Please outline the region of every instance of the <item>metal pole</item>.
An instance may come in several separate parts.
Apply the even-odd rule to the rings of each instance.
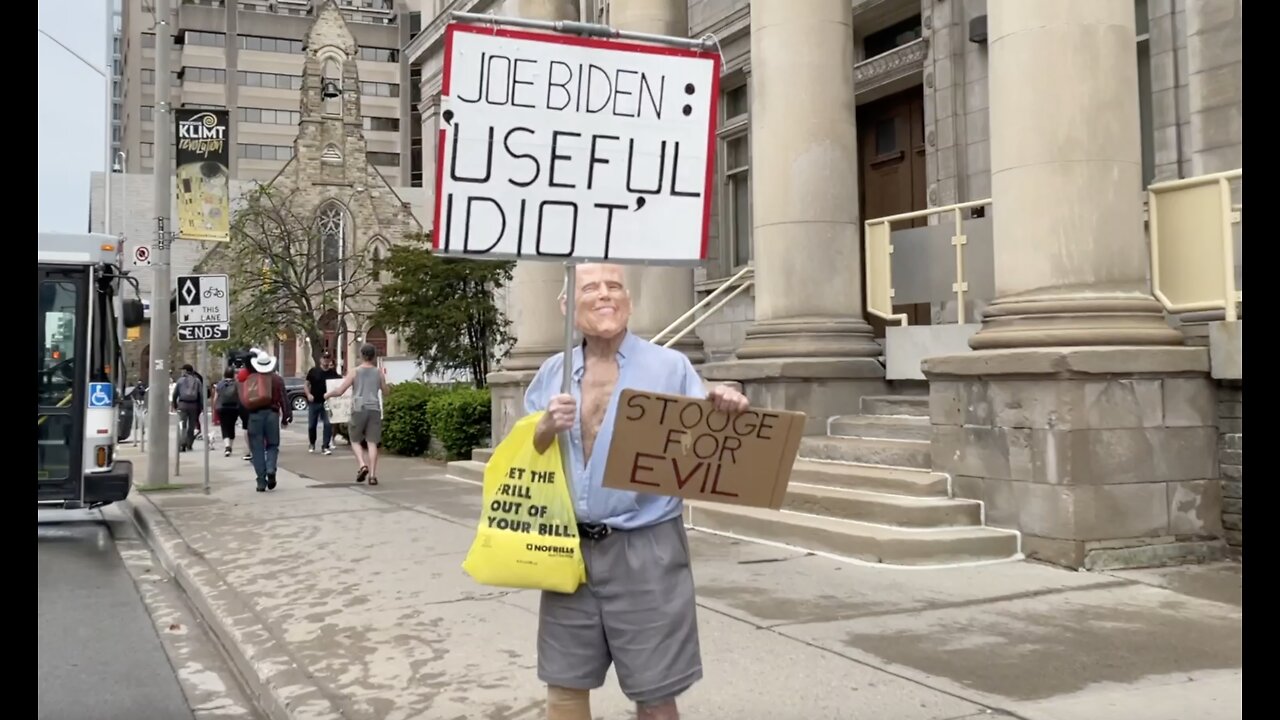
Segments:
[[[504,25],[545,30],[591,37],[632,40],[662,44],[702,51],[709,51],[717,47],[713,38],[688,38],[614,29],[606,25],[571,21],[553,21],[537,20],[515,17],[507,17],[465,12],[452,12],[452,18],[457,21],[495,26]]]
[[[571,261],[565,264],[565,280],[564,284],[565,296],[564,352],[561,394],[572,394],[573,366],[573,357],[575,325],[576,265]],[[558,439],[566,482],[572,496],[573,466],[570,432],[563,432]]]
[[[153,145],[155,245],[152,255],[154,275],[151,301],[150,338],[151,357],[150,382],[151,391],[167,389],[168,383],[170,344],[170,246],[168,228],[171,208],[170,175],[170,135],[172,126],[171,103],[170,55],[172,40],[170,0],[155,0],[156,26],[156,89]],[[147,485],[154,487],[165,485],[168,481],[166,469],[169,448],[167,431],[168,413],[162,408],[167,407],[170,398],[166,397],[158,412],[149,413],[152,443],[148,457]],[[177,455],[175,451],[175,476],[178,471]]]
[[[202,377],[201,392],[204,419],[202,428],[204,440],[204,465],[203,490],[206,495],[210,493],[210,446],[212,442],[212,433],[210,411],[211,401],[209,395],[209,386],[206,377],[209,370],[208,365],[208,357],[207,342],[202,341],[199,346],[199,364],[205,369],[205,373]]]

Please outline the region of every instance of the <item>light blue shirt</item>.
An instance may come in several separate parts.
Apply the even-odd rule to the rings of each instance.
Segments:
[[[619,394],[626,388],[703,399],[706,394],[701,380],[684,354],[644,340],[628,332],[617,352],[619,375],[589,460],[584,459],[581,422],[582,395],[581,382],[584,372],[583,350],[581,344],[573,349],[571,394],[577,403],[578,413],[570,435],[573,490],[576,518],[580,523],[603,523],[617,529],[628,530],[657,524],[681,515],[683,502],[680,498],[604,488],[602,482],[611,443]],[[561,393],[564,353],[557,353],[543,363],[526,392],[524,402],[526,415],[546,410],[552,397]]]

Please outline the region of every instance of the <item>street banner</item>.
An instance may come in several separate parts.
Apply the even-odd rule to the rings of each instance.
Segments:
[[[603,261],[655,265],[694,265],[707,258],[721,59],[717,53],[675,47],[454,23],[446,28],[433,238],[434,251],[444,255],[565,262]]]
[[[229,240],[230,212],[230,136],[228,111],[179,108],[174,110],[176,126],[176,167],[178,202],[178,236],[189,240],[223,242]]]

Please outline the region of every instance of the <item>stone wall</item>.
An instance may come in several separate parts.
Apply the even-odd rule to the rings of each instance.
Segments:
[[[1219,430],[1218,459],[1223,491],[1223,525],[1227,542],[1235,553],[1242,553],[1242,382],[1225,382],[1218,387],[1218,424]]]
[[[1214,451],[1221,441],[1214,383],[1206,377],[1094,376],[1039,380],[998,377],[959,380],[925,369],[930,378],[933,469],[952,474],[956,496],[985,501],[987,524],[1023,531],[1023,551],[1027,557],[1067,566],[1092,569],[1163,564],[1191,558],[1206,559],[1221,555],[1222,515],[1220,472]],[[1224,451],[1223,459],[1238,458],[1239,451]]]

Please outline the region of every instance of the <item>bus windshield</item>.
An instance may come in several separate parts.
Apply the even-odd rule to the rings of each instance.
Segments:
[[[40,411],[38,426],[38,469],[40,477],[47,480],[63,480],[68,479],[78,436],[72,407],[77,385],[77,359],[82,350],[84,277],[70,272],[48,272],[40,280],[38,320],[39,329],[38,404]]]

